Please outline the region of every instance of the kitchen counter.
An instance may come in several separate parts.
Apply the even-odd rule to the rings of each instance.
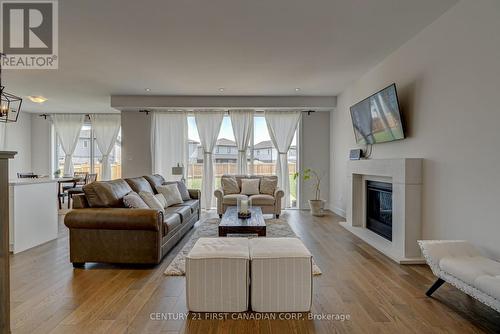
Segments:
[[[57,201],[58,181],[64,179],[47,178],[33,178],[9,180],[9,204],[10,208],[9,213],[9,237],[10,251],[14,253],[18,253],[57,238],[58,234],[58,224]]]
[[[23,178],[13,179],[9,180],[9,186],[22,185],[36,184],[45,183],[56,183],[60,181],[71,180],[74,178],[60,178],[44,177],[40,177],[38,178]]]

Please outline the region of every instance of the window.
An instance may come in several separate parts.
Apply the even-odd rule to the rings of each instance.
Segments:
[[[117,139],[113,148],[109,156],[109,160],[111,165],[111,179],[116,179],[121,177],[121,128],[120,130]],[[102,154],[94,140],[94,172],[96,173],[99,181],[102,169]]]
[[[229,116],[224,116],[218,138],[218,144],[216,147],[214,155],[214,171],[216,179],[215,188],[220,187],[220,179],[223,174],[235,174],[237,171],[237,155],[231,147],[236,147],[232,127],[231,121]],[[195,189],[201,189],[201,180],[203,173],[203,150],[200,145],[200,141],[194,116],[188,116],[188,139],[189,151],[187,174],[187,187]],[[223,146],[227,146],[225,151]]]
[[[248,155],[249,163],[249,173],[256,175],[275,175],[276,171],[276,161],[278,154],[271,141],[264,116],[256,115],[254,118],[254,136],[249,145]],[[220,179],[223,174],[237,174],[237,150],[232,127],[231,121],[229,116],[225,116],[222,123],[214,156],[214,171],[216,179],[215,188],[220,187]],[[188,116],[188,152],[187,185],[189,188],[200,189],[203,172],[203,151],[201,147],[194,116]],[[292,208],[297,206],[297,184],[293,177],[293,175],[297,169],[296,152],[296,133],[288,154],[291,204]],[[221,146],[227,146],[226,151],[218,149]]]
[[[253,158],[250,166],[252,174],[257,175],[276,175],[276,159],[279,157],[277,151],[272,143],[264,116],[256,115],[254,118],[254,127],[253,150],[254,154],[252,154]],[[296,153],[292,153],[292,151],[296,152],[296,142],[297,132],[296,130],[288,155],[289,171],[290,193],[290,199],[291,207],[297,207],[297,183],[294,179],[293,176],[297,169]]]
[[[73,154],[73,163],[75,172],[97,173],[97,179],[101,180],[102,155],[96,143],[92,128],[90,122],[85,122],[81,129],[77,145]],[[109,158],[111,163],[111,179],[116,179],[121,177],[121,128],[116,141]],[[65,154],[56,135],[56,150],[55,148],[57,164],[56,168],[62,172],[64,169]]]

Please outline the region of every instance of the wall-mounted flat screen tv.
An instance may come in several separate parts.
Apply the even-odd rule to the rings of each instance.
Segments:
[[[373,144],[405,139],[402,120],[400,112],[395,83],[378,92],[356,104],[350,108],[351,116],[356,140],[358,144]]]

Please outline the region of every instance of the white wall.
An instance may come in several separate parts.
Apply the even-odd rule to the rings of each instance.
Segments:
[[[5,133],[6,137],[5,142],[5,150],[10,151],[17,151],[17,154],[13,160],[9,160],[9,178],[16,178],[18,172],[30,172],[32,163],[31,158],[31,113],[21,112],[18,117],[18,121],[14,123],[9,123],[5,125]]]
[[[17,153],[14,159],[9,161],[9,179],[17,178],[17,173],[22,172],[33,172],[40,175],[51,175],[51,153],[52,149],[51,128],[51,123],[38,115],[33,113],[21,112],[17,122],[5,124],[5,145],[4,149],[8,151],[16,151]]]
[[[329,175],[330,163],[329,159],[330,155],[330,112],[326,111],[322,111],[309,114],[303,113],[301,124],[301,128],[299,139],[301,143],[299,154],[299,164],[301,169],[310,168],[314,170],[322,176],[321,198],[329,204]],[[300,209],[309,209],[308,199],[314,199],[313,181],[300,181],[301,188]]]
[[[407,139],[397,142],[374,145],[372,158],[411,157],[424,157],[423,224],[423,237],[430,239],[468,239],[494,256],[500,257],[500,155],[498,149],[500,142],[500,0],[477,0],[460,2],[343,92],[338,98],[337,110],[331,119],[333,158],[332,165],[331,206],[345,211],[346,199],[346,163],[349,149],[356,147],[348,107],[393,82],[397,85],[401,106],[407,126]]]
[[[31,125],[31,154],[32,170],[35,174],[42,175],[52,175],[54,171],[52,171],[52,157],[51,159],[53,140],[52,142],[51,130],[52,126],[50,121],[45,119],[37,114],[32,114]]]
[[[122,142],[122,177],[126,178],[152,174],[151,158],[151,150],[150,146],[151,136],[151,114],[149,115],[135,111],[121,112]]]

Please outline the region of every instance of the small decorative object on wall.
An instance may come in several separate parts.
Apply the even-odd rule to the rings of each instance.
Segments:
[[[311,169],[307,168],[302,172],[296,172],[294,175],[294,181],[298,178],[301,173],[304,181],[311,180],[311,178],[314,182],[313,188],[315,194],[315,198],[309,201],[312,216],[324,216],[324,208],[325,200],[320,199],[321,191],[320,187],[321,185],[321,180],[323,175],[320,176],[317,172]]]
[[[238,198],[237,202],[237,206],[238,218],[241,219],[247,219],[251,217],[251,212],[252,202],[250,199],[244,198]]]
[[[0,94],[1,98],[0,109],[0,121],[5,123],[10,122],[16,122],[21,109],[22,98],[6,92],[1,80],[2,68],[1,69],[2,58],[6,55],[0,52]]]
[[[363,157],[363,153],[361,149],[352,149],[350,150],[349,159],[352,160],[359,160]]]
[[[180,175],[182,176],[181,179],[182,182],[185,183],[184,172],[184,168],[182,164],[179,163],[178,162],[176,167],[172,167],[172,172],[171,170],[172,175]]]

